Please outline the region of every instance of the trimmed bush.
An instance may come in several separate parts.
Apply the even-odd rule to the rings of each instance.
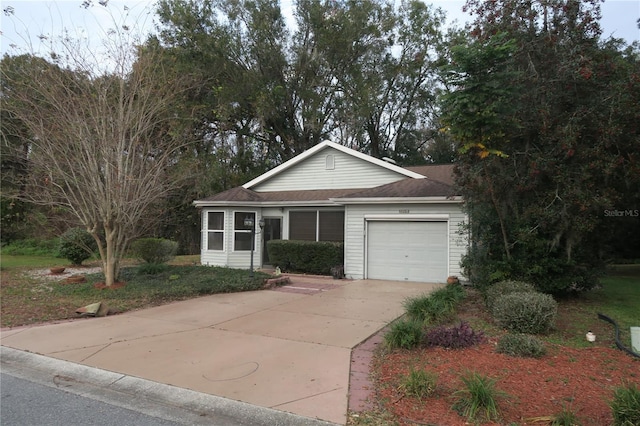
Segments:
[[[451,327],[439,326],[428,331],[425,338],[426,342],[429,346],[439,346],[447,348],[456,349],[469,347],[481,343],[484,339],[484,332],[475,332],[467,322],[463,321],[458,325]]]
[[[557,313],[557,302],[549,295],[536,292],[528,292],[526,293],[514,293],[501,296],[496,299],[493,305],[492,315],[497,323],[502,327],[514,333],[537,334],[545,333],[549,331],[554,327]]]
[[[546,353],[546,349],[542,341],[533,336],[525,334],[519,334],[509,333],[500,338],[497,345],[497,352],[516,357],[526,357],[537,358],[541,357]]]
[[[498,298],[504,295],[515,293],[530,293],[536,291],[535,287],[529,283],[521,281],[505,280],[493,284],[486,289],[485,294],[485,301],[488,309],[491,311],[496,300]]]
[[[144,263],[137,268],[136,273],[138,275],[156,275],[167,272],[171,266],[166,264],[152,263]]]
[[[271,240],[267,242],[267,248],[270,261],[272,265],[280,267],[282,271],[289,272],[297,272],[322,275],[331,275],[331,269],[344,263],[344,244],[339,242],[282,240]]]
[[[455,311],[456,307],[464,297],[464,290],[460,284],[451,284],[437,290],[429,294],[406,299],[403,303],[407,315],[412,319],[426,324],[439,322],[448,319]]]
[[[81,265],[83,261],[91,257],[97,249],[97,245],[95,239],[84,229],[76,227],[69,229],[60,237],[59,246],[59,256],[68,260],[74,265]]]
[[[142,238],[133,242],[131,246],[131,254],[135,257],[149,264],[160,264],[168,262],[175,257],[178,247],[178,242],[160,238]]]
[[[389,331],[385,334],[384,339],[386,344],[389,349],[394,349],[398,348],[407,349],[411,349],[417,347],[422,342],[423,334],[423,328],[421,323],[413,320],[400,320],[391,324]]]
[[[613,426],[635,426],[640,425],[640,389],[634,384],[629,384],[629,385],[616,388],[614,393],[614,397],[610,404],[614,420]]]

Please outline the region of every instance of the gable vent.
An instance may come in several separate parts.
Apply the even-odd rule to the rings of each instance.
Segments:
[[[326,170],[334,170],[335,168],[335,159],[334,155],[331,154],[326,156]]]

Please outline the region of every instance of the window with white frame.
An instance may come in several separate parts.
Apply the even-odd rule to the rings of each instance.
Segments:
[[[344,242],[344,211],[335,211],[307,210],[305,211],[291,211],[289,214],[289,239],[294,240],[317,241],[331,241]]]
[[[207,221],[207,249],[220,251],[224,250],[224,212],[208,212]]]
[[[245,220],[251,219],[255,228],[256,224],[256,212],[241,212],[239,211],[234,213],[234,251],[250,251],[252,248],[252,227],[245,225]]]

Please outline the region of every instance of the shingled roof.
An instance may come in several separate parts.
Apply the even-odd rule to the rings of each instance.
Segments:
[[[412,166],[404,167],[409,170],[420,174],[430,179],[439,181],[452,186],[454,185],[454,164],[444,164],[440,165],[432,165]]]
[[[360,191],[355,191],[342,197],[337,197],[343,199],[366,198],[411,198],[434,197],[452,197],[456,195],[453,187],[442,182],[430,179],[416,179],[408,178],[396,182]]]
[[[339,204],[341,200],[369,198],[410,198],[433,197],[451,197],[456,196],[453,185],[453,164],[448,165],[430,165],[405,167],[413,172],[423,175],[427,179],[417,179],[410,177],[395,182],[372,188],[329,189],[257,192],[246,188],[246,185],[233,188],[195,202],[196,205],[203,204],[241,204],[246,203],[267,204],[272,203],[276,204],[285,203],[330,203],[332,199]]]

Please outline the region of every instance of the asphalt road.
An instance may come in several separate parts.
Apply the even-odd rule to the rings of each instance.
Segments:
[[[0,377],[0,423],[4,426],[22,426],[26,425],[59,426],[91,425],[112,426],[132,425],[143,426],[172,426],[181,424],[96,400],[91,398],[73,394],[62,389],[42,385],[2,373]]]

